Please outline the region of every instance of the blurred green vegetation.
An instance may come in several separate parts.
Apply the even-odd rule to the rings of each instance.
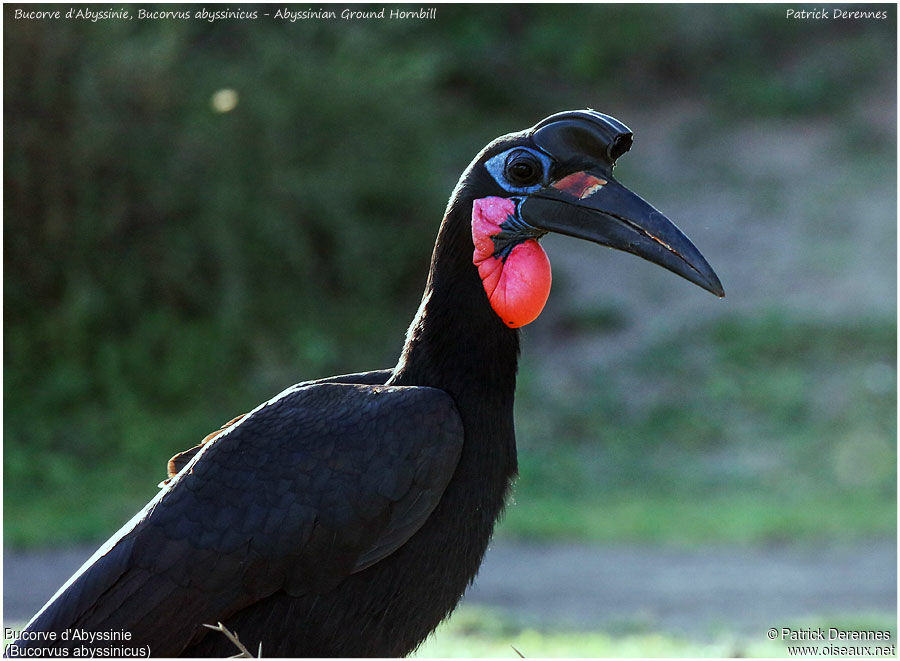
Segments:
[[[523,618],[512,617],[499,609],[464,605],[429,637],[414,655],[418,658],[518,658],[568,657],[585,658],[745,658],[781,658],[787,654],[787,645],[782,641],[771,641],[757,631],[752,635],[728,631],[710,631],[706,641],[687,635],[676,635],[656,630],[650,623],[641,621],[631,622],[627,621],[603,631],[588,632],[569,630],[549,630]],[[796,628],[838,627],[848,630],[882,630],[896,632],[896,620],[884,614],[854,614],[784,624]]]
[[[788,647],[781,641],[768,641],[765,636],[731,632],[711,631],[707,641],[702,642],[691,636],[659,632],[646,622],[624,622],[606,631],[589,632],[558,630],[548,630],[522,618],[512,617],[497,609],[463,606],[424,643],[414,656],[420,658],[468,657],[473,658],[516,658],[518,652],[525,658],[556,657],[613,658],[647,657],[656,658],[737,658],[784,657]],[[896,621],[883,614],[866,615],[856,613],[842,617],[793,623],[788,626],[809,628],[843,626],[845,622],[859,630],[879,630],[896,631]]]
[[[4,263],[4,528],[7,544],[35,544],[107,536],[153,494],[168,457],[296,380],[391,365],[419,298],[439,217],[459,173],[485,141],[563,108],[591,106],[610,112],[673,98],[700,98],[722,124],[759,118],[831,116],[849,96],[876,93],[894,56],[895,11],[878,31],[860,22],[790,24],[776,6],[443,6],[434,22],[74,22],[12,21],[15,5],[4,6]],[[606,460],[633,467],[604,487],[625,503],[629,495],[664,500],[663,484],[687,498],[721,486],[693,478],[713,475],[740,500],[771,490],[809,452],[819,475],[843,479],[837,466],[857,455],[832,443],[850,437],[877,465],[893,420],[890,392],[850,402],[840,412],[809,410],[801,392],[818,357],[848,344],[856,329],[813,327],[791,319],[772,326],[797,350],[763,370],[754,366],[770,329],[739,323],[713,328],[715,357],[729,372],[701,371],[696,356],[680,356],[660,344],[653,359],[672,368],[670,390],[680,377],[696,379],[685,409],[666,391],[641,412],[619,410],[629,394],[598,382],[590,410],[548,410],[546,418],[522,416],[522,489],[534,489],[536,506],[572,514],[564,531],[536,530],[511,508],[509,529],[524,534],[569,534],[593,516],[587,503]],[[722,440],[726,427],[745,441],[757,434],[792,458],[757,484],[727,472],[729,462],[701,472],[695,459]],[[877,355],[861,361],[891,361],[893,327],[875,320],[862,327]],[[862,486],[864,505],[882,504],[890,481],[882,475]],[[216,112],[210,100],[221,89],[236,90],[239,102],[231,112]],[[616,315],[603,311],[572,321],[577,326],[617,325]],[[541,447],[542,425],[564,433],[566,449]],[[591,424],[591,415],[612,416],[628,443]],[[527,370],[523,375],[522,401],[544,396]],[[585,461],[587,438],[600,431],[604,453]],[[747,399],[732,390],[728,373],[750,381]],[[865,530],[885,530],[883,513],[872,513]],[[763,524],[754,539],[778,535],[775,522]],[[638,538],[622,509],[620,532]],[[642,490],[649,479],[660,480],[657,492]],[[707,417],[709,397],[723,406]]]
[[[852,540],[860,537],[893,536],[896,528],[896,326],[893,319],[821,321],[793,318],[782,311],[759,316],[728,318],[668,335],[645,349],[638,363],[596,374],[592,382],[578,381],[574,390],[550,390],[527,377],[520,385],[517,401],[521,457],[517,491],[527,495],[507,510],[503,531],[530,537],[576,536],[601,541],[647,541],[686,544],[709,542],[787,542],[793,539]]]

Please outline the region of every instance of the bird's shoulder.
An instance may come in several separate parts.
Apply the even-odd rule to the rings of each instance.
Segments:
[[[240,562],[242,584],[257,597],[281,588],[297,593],[328,590],[348,575],[374,564],[401,546],[426,521],[453,475],[463,442],[463,426],[453,399],[441,389],[418,386],[392,386],[326,382],[297,384],[232,423],[199,448],[165,488],[140,529],[134,546],[135,562],[148,570],[174,572],[176,582],[208,582],[204,589],[219,590],[214,583],[231,572],[196,572],[196,560],[207,555],[212,563]],[[190,552],[195,558],[187,564],[175,560]]]
[[[167,465],[167,479],[160,483],[160,487],[166,485],[176,474],[182,470],[201,448],[248,415],[244,413],[233,418],[214,431],[205,436],[198,444],[171,457]],[[383,369],[365,372],[347,374],[308,381],[295,385],[292,390],[302,386],[326,383],[344,383],[364,385],[383,385],[394,371],[390,369]]]

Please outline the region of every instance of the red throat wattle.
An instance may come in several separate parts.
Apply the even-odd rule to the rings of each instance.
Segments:
[[[497,197],[488,197],[474,200],[472,216],[472,231],[474,246],[473,262],[477,268],[492,308],[507,326],[517,328],[534,321],[540,314],[547,300],[551,286],[551,269],[549,261],[544,251],[535,239],[528,239],[516,244],[506,256],[495,255],[495,245],[493,237],[501,231],[500,225],[515,214],[515,202],[509,199]]]

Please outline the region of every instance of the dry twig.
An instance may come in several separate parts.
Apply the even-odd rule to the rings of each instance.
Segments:
[[[262,658],[262,642],[259,643],[258,656],[254,657],[239,639],[236,633],[232,632],[228,629],[219,621],[216,626],[208,624],[203,624],[203,626],[223,634],[239,651],[239,653],[228,658]]]

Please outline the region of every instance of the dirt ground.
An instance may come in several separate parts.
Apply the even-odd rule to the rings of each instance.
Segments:
[[[860,546],[761,548],[704,547],[690,550],[649,547],[597,547],[578,545],[496,545],[490,552],[467,602],[495,606],[548,625],[592,630],[657,630],[698,638],[717,630],[751,634],[805,619],[841,614],[883,613],[893,617],[896,612],[896,546],[891,539]]]

